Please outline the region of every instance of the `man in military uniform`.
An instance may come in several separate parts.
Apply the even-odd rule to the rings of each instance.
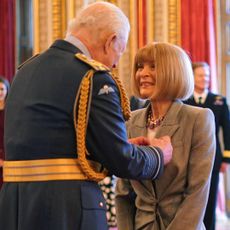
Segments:
[[[224,97],[220,95],[215,94],[209,91],[210,79],[210,70],[209,65],[205,62],[194,62],[192,65],[193,69],[195,84],[194,91],[194,95],[184,103],[205,108],[210,108],[213,112],[215,117],[216,135],[216,152],[214,164],[211,179],[211,183],[209,197],[205,215],[204,222],[207,230],[215,230],[215,212],[217,197],[218,190],[219,174],[222,162],[225,161],[230,162],[230,118],[228,106]],[[219,138],[219,133],[220,127],[222,127],[223,133],[224,150],[224,154],[222,155]]]
[[[104,2],[98,2],[85,7],[69,25],[65,40],[58,40],[46,51],[40,55],[29,60],[20,67],[13,82],[6,106],[5,135],[6,160],[3,167],[4,173],[4,182],[0,195],[0,229],[9,230],[103,230],[107,229],[106,214],[106,208],[103,196],[97,182],[104,178],[108,173],[131,179],[155,179],[162,173],[163,167],[171,158],[172,148],[169,138],[155,139],[151,142],[141,137],[127,141],[125,121],[130,115],[128,100],[119,79],[110,73],[110,69],[116,65],[126,46],[129,30],[129,24],[128,20],[121,10],[112,4]]]

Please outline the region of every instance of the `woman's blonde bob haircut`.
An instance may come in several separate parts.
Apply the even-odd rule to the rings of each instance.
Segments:
[[[145,63],[153,64],[155,66],[156,80],[156,90],[153,94],[149,99],[160,100],[173,100],[178,99],[185,100],[189,98],[192,94],[194,89],[194,80],[191,62],[188,56],[183,49],[175,45],[167,43],[161,42],[153,42],[139,49],[135,57],[133,69],[133,73],[131,78],[131,82],[134,95],[141,98],[139,87],[139,83],[135,76],[139,65]]]

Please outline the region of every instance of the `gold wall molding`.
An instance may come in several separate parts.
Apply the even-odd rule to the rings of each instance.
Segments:
[[[129,40],[130,52],[130,58],[133,59],[137,50],[137,7],[136,0],[130,0],[130,17],[129,15],[130,23],[130,27],[131,27]]]
[[[181,44],[181,28],[180,5],[180,0],[168,0],[168,42],[179,45]]]
[[[63,38],[65,36],[66,28],[66,23],[67,25],[66,18],[66,1],[64,0],[52,0],[52,41]]]
[[[163,0],[155,0],[154,3],[154,10],[155,8],[154,15],[154,23],[155,27],[154,28],[154,40],[156,41],[167,42],[168,40],[168,2],[167,0],[161,1]]]
[[[129,40],[125,51],[121,58],[121,59],[118,66],[118,74],[120,77],[128,94],[129,96],[130,94],[131,89],[130,86],[130,80],[132,65],[131,54],[130,50],[131,52],[130,40],[131,36],[129,36]],[[124,0],[117,0],[117,6],[121,8],[128,18],[130,18],[130,0],[122,1]]]
[[[74,0],[68,0],[66,3],[66,18],[67,24],[69,20],[75,17],[76,13],[76,1]]]
[[[49,2],[46,0],[35,0],[33,1],[34,9],[34,21],[34,54],[38,53],[47,48],[50,38],[50,32],[48,24],[49,20],[48,21],[49,7]]]
[[[146,5],[147,19],[147,25],[149,25],[145,28],[147,28],[147,43],[153,42],[154,40],[154,29],[155,25],[154,20],[155,13],[154,0],[148,0]]]
[[[48,48],[54,40],[63,38],[65,34],[67,25],[67,18],[66,13],[67,5],[67,1],[69,2],[70,0],[33,0],[34,22],[34,48],[33,52],[34,54],[39,53]]]

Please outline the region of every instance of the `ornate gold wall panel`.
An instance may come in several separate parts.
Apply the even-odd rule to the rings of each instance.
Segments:
[[[147,9],[146,8],[147,16],[147,43],[149,43],[153,41],[154,41],[154,27],[155,27],[154,23],[155,9],[154,4],[154,0],[148,0],[147,3],[146,7]]]
[[[130,51],[130,56],[131,60],[133,59],[135,54],[137,50],[137,21],[136,23],[137,17],[137,9],[136,0],[130,0],[130,17],[129,15],[130,22],[130,26],[131,28],[129,41]]]
[[[165,42],[168,41],[168,1],[166,0],[155,0],[154,3],[154,10],[155,8],[154,14],[155,12],[154,23],[155,27],[154,28],[154,40],[157,41]]]
[[[168,42],[179,45],[181,44],[181,22],[180,24],[181,19],[180,14],[180,0],[169,0],[168,3]]]
[[[118,5],[118,0],[109,0],[107,1],[116,5]]]
[[[49,20],[48,19],[48,13],[49,5],[47,0],[35,0],[33,1],[34,9],[34,52],[35,54],[38,53],[47,48],[48,45],[50,40],[50,31],[48,26],[47,25]]]
[[[131,51],[129,43],[128,43],[126,50],[121,59],[119,63],[118,69],[118,73],[128,93],[129,95],[130,93],[130,81],[131,67],[132,69],[131,64],[130,51]],[[122,1],[124,0],[116,0],[117,4],[116,5],[121,8],[128,18],[130,18],[130,0]],[[129,42],[130,42],[130,36],[129,38]]]
[[[86,4],[85,2],[87,1],[84,0],[75,0],[75,4],[76,2],[75,7],[76,5],[75,12],[76,10],[75,14],[77,11],[78,10]]]
[[[66,28],[66,23],[67,25],[66,18],[66,1],[64,0],[53,0],[52,3],[52,39],[53,41],[57,39],[63,38],[65,36]]]
[[[157,41],[169,42],[175,44],[180,45],[181,36],[180,13],[180,0],[155,0],[154,3],[154,13],[155,17],[154,18],[155,22],[154,26],[154,40]]]
[[[54,40],[63,38],[65,34],[67,23],[66,16],[66,12],[67,0],[33,0],[34,10],[34,53],[39,53],[48,48]]]
[[[75,17],[76,11],[76,1],[74,0],[70,0],[66,2],[66,20],[67,22],[71,19]]]

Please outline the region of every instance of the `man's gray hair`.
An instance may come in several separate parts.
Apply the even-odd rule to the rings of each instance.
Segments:
[[[128,19],[119,7],[107,2],[97,2],[88,5],[80,10],[77,15],[75,19],[70,22],[68,27],[67,34],[69,34],[74,31],[84,28],[88,29],[93,32],[94,31],[100,36],[106,32],[111,34],[112,33],[116,33],[118,37],[123,38],[127,40],[130,29],[130,25]]]

